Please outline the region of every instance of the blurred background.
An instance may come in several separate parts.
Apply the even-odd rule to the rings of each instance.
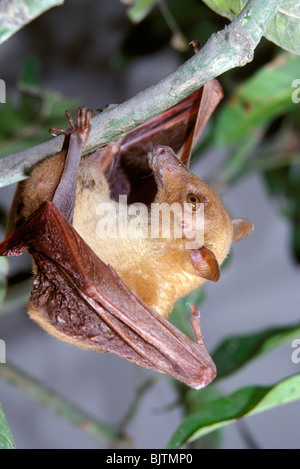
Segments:
[[[232,216],[249,218],[256,228],[251,236],[233,246],[231,255],[217,284],[208,283],[202,292],[200,307],[203,331],[208,351],[213,351],[225,338],[299,323],[300,302],[299,279],[300,241],[299,104],[293,104],[290,99],[269,104],[259,127],[254,114],[244,128],[238,128],[228,113],[229,104],[235,102],[237,92],[254,76],[283,51],[264,39],[257,48],[253,62],[242,68],[228,72],[219,78],[224,90],[224,99],[212,119],[195,153],[192,171],[216,187]],[[144,20],[135,25],[128,17],[128,6],[118,0],[107,1],[91,0],[67,0],[63,6],[47,11],[0,46],[0,78],[6,82],[7,103],[0,105],[1,156],[27,148],[48,138],[49,126],[66,127],[64,111],[84,104],[93,109],[128,99],[170,73],[193,54],[188,43],[195,38],[204,44],[212,33],[223,28],[228,21],[213,12],[199,0],[171,0],[154,8]],[[163,448],[183,418],[185,409],[178,401],[178,391],[171,379],[140,368],[117,357],[83,350],[61,342],[49,336],[29,319],[26,312],[26,302],[30,291],[28,280],[31,270],[31,258],[27,254],[9,260],[9,301],[4,302],[0,316],[0,338],[6,341],[6,360],[94,418],[116,428],[126,429],[132,448]],[[27,448],[106,448],[110,442],[99,442],[31,398],[19,388],[0,378],[0,400],[18,449]],[[299,424],[300,405],[298,401],[229,425],[216,440],[206,444],[223,448],[300,448]],[[267,386],[299,372],[299,365],[291,361],[291,340],[248,363],[235,373],[218,382],[219,393],[226,394],[247,385]],[[0,190],[2,226],[10,206],[15,188],[13,184]],[[256,90],[275,96],[278,85],[275,62],[275,72],[268,79],[257,81]],[[188,305],[182,303],[182,317],[189,321]],[[149,378],[149,384],[143,395],[136,393]],[[137,404],[136,412],[128,419],[128,411],[133,403]]]

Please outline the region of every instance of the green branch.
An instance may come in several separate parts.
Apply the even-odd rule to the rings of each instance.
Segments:
[[[172,73],[153,86],[125,102],[119,105],[110,107],[105,111],[93,118],[90,135],[87,145],[86,153],[117,139],[135,127],[177,103],[207,82],[233,68],[244,65],[252,60],[255,48],[274,17],[283,0],[249,0],[246,6],[239,15],[230,25],[213,35],[199,52]],[[59,136],[29,149],[3,158],[0,171],[0,187],[11,184],[26,178],[29,170],[39,161],[62,150],[63,137]]]
[[[12,385],[18,388],[45,407],[50,409],[76,427],[85,433],[95,438],[100,442],[106,441],[111,445],[113,444],[117,447],[123,447],[128,445],[129,439],[125,435],[120,433],[108,425],[100,422],[87,415],[81,410],[59,396],[54,391],[50,390],[11,364],[0,364],[0,377]]]

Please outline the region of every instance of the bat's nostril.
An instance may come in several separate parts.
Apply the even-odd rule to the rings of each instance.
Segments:
[[[157,150],[157,154],[161,155],[167,153],[167,150],[166,149],[162,147],[158,147]]]
[[[157,155],[162,155],[166,154],[170,152],[170,148],[169,147],[161,146],[157,146],[153,148],[153,153],[155,153]]]

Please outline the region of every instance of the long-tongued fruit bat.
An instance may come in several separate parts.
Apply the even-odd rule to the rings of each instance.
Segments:
[[[56,130],[69,135],[66,149],[39,164],[33,171],[28,180],[20,183],[11,212],[10,235],[0,246],[0,255],[20,255],[26,248],[34,259],[34,274],[33,289],[28,307],[29,315],[47,331],[59,339],[102,352],[111,352],[140,365],[172,376],[194,388],[200,388],[210,383],[216,375],[215,366],[208,353],[202,338],[198,310],[192,305],[192,325],[197,341],[191,340],[166,320],[176,300],[196,288],[206,280],[218,281],[220,275],[219,268],[229,251],[231,244],[252,232],[252,224],[246,219],[231,219],[219,196],[203,181],[188,170],[191,151],[211,114],[222,96],[220,85],[214,80],[178,104],[130,132],[119,140],[81,158],[88,137],[92,113],[86,108],[77,110],[77,123],[67,114],[71,127],[70,131]],[[187,208],[189,215],[188,220],[180,218],[181,236],[163,236],[160,226],[155,236],[151,236],[151,211],[158,206],[168,207],[174,205]],[[204,233],[200,245],[188,244],[192,234],[197,234],[196,217],[200,206],[204,207]],[[104,223],[109,225],[113,216],[117,215],[115,233],[103,230]],[[126,214],[126,233],[120,219],[121,212]],[[172,214],[170,224],[174,227],[176,220]],[[101,210],[105,206],[105,215]]]

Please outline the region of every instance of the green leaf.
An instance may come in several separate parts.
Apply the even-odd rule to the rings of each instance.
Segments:
[[[18,85],[19,87],[26,86],[36,86],[40,85],[40,63],[36,56],[32,56],[34,57],[30,57],[25,60],[22,69],[21,74],[18,81]]]
[[[134,5],[128,9],[128,15],[130,19],[133,23],[138,23],[142,21],[148,14],[150,12],[157,2],[157,0],[133,0],[133,1],[129,3]]]
[[[271,24],[265,33],[265,37],[282,48],[296,54],[300,54],[300,6],[298,0],[291,0],[283,2]],[[203,0],[206,5],[222,16],[226,17],[232,21],[240,12],[245,6],[248,0]],[[251,11],[249,11],[249,15],[251,15]]]
[[[220,398],[221,396],[219,391],[215,383],[207,387],[200,390],[188,389],[183,385],[184,392],[181,400],[186,416],[191,415],[196,412],[203,407],[204,407],[210,402]],[[222,431],[218,430],[205,435],[203,438],[199,439],[191,444],[191,449],[216,449],[220,447],[222,439]]]
[[[11,0],[8,2],[0,2],[0,43],[2,43],[28,23],[49,9],[55,6],[62,5],[65,0]]]
[[[7,422],[2,408],[0,404],[0,449],[15,449],[15,444],[10,430]]]
[[[300,323],[299,323],[292,326],[280,328],[273,328],[243,336],[233,336],[228,338],[218,346],[218,348],[211,354],[217,368],[217,379],[220,379],[235,372],[247,363],[262,354],[267,352],[300,335]]]
[[[293,88],[292,83],[299,74],[300,64],[300,57],[287,54],[281,54],[274,60],[259,70],[239,88],[222,109],[216,123],[215,136],[217,144],[221,146],[239,141],[261,126],[268,124],[271,120],[296,106],[292,99]]]
[[[238,144],[233,147],[231,152],[223,164],[222,171],[224,180],[228,181],[232,184],[236,180],[245,174],[249,171],[249,162],[250,158],[253,154],[255,149],[260,141],[260,132],[254,132],[249,134],[238,142]]]
[[[0,107],[0,117],[1,121],[0,136],[0,158],[8,154],[14,153],[33,146],[50,137],[49,128],[53,126],[60,128],[65,128],[67,121],[65,115],[66,109],[72,112],[77,107],[79,103],[77,99],[65,99],[58,93],[48,91],[42,88],[39,83],[39,71],[40,65],[37,59],[34,57],[29,59],[25,60],[20,77],[18,81],[18,87],[20,92],[20,96],[17,103],[13,103],[8,100],[4,106]]]
[[[281,214],[285,216],[289,221],[292,229],[292,237],[291,241],[292,245],[292,253],[295,261],[300,265],[300,219],[299,215],[300,211],[300,165],[295,163],[287,166],[266,171],[263,173],[265,182],[267,186],[268,190],[271,195],[276,197],[279,203]]]
[[[217,429],[225,426],[245,416],[251,416],[281,405],[300,399],[300,375],[295,375],[270,386],[266,387],[254,386],[250,386],[242,388],[227,396],[222,397],[211,402],[206,403],[202,409],[184,419],[172,436],[167,446],[168,449],[181,447]]]
[[[268,29],[265,36],[280,47],[296,54],[300,54],[300,6],[298,0],[292,0],[284,2]]]

